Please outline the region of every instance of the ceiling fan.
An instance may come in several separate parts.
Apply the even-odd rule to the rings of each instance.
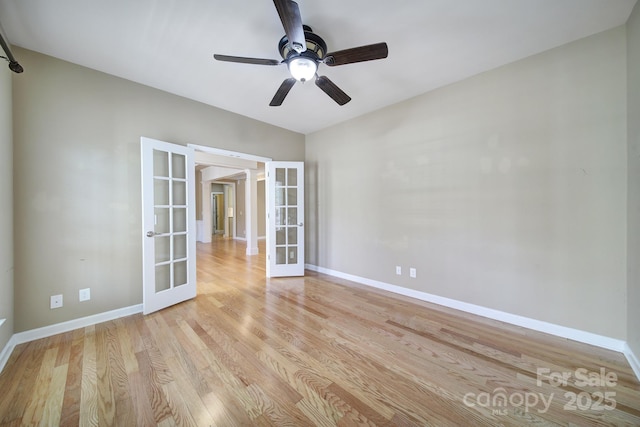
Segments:
[[[315,84],[337,103],[342,106],[352,99],[326,76],[317,76],[318,65],[322,63],[328,66],[335,66],[372,60],[382,59],[388,57],[388,48],[386,42],[363,46],[327,53],[327,46],[323,39],[312,31],[309,26],[303,25],[298,5],[294,0],[273,0],[285,31],[285,35],[281,39],[278,45],[278,50],[283,60],[242,57],[214,54],[214,58],[220,61],[273,66],[284,64],[288,66],[291,77],[284,80],[271,101],[269,106],[280,106],[291,89],[297,81],[304,82],[315,77]]]

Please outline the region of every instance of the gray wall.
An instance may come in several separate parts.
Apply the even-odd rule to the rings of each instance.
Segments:
[[[640,3],[637,3],[627,24],[628,80],[628,300],[628,320],[627,324],[628,332],[628,343],[635,355],[640,357]]]
[[[304,136],[228,112],[27,50],[16,49],[15,53],[27,71],[14,81],[15,219],[15,328],[18,332],[141,303],[142,289],[140,158],[140,137],[144,136],[181,144],[194,143],[284,160],[304,160]],[[59,293],[64,295],[64,308],[49,310],[49,296]],[[91,301],[78,303],[78,289],[91,287]]]
[[[13,276],[14,261],[13,246],[13,163],[12,146],[13,142],[12,131],[12,74],[4,61],[0,61],[0,207],[0,319],[6,319],[4,323],[0,328],[0,353],[13,334],[14,323],[13,318],[14,309],[13,304],[14,281]]]
[[[626,53],[624,28],[609,31],[503,67],[307,137],[307,263],[626,340],[637,355],[640,349],[640,196],[640,12],[637,4],[626,28]],[[303,136],[39,54],[16,48],[15,53],[28,71],[14,78],[15,192],[15,228],[13,232],[11,207],[0,211],[0,316],[9,318],[0,331],[0,349],[13,333],[141,302],[139,139],[142,135],[180,143],[190,142],[286,160],[301,160],[304,156]],[[0,204],[12,206],[11,74],[5,66],[0,69]],[[63,292],[66,307],[52,311],[48,309],[48,296]],[[77,288],[92,287],[92,302],[77,304]],[[418,267],[418,279],[406,277],[408,266]],[[392,274],[395,264],[405,267],[402,278]],[[15,258],[11,249],[11,234],[16,235]]]
[[[626,251],[627,196],[626,35],[623,26],[508,65],[307,136],[306,143],[307,262],[325,268],[623,340],[627,335],[627,290]],[[417,267],[417,279],[408,278],[408,267]],[[404,275],[395,276],[395,265],[403,266]]]
[[[237,180],[236,191],[236,203],[237,221],[236,225],[237,237],[246,238],[246,214],[245,191],[246,179]],[[257,209],[258,213],[257,218],[257,235],[259,238],[266,237],[266,213],[265,196],[265,180],[257,180]]]
[[[236,181],[236,193],[235,195],[236,199],[235,204],[236,228],[236,237],[242,238],[246,238],[246,217],[245,212],[246,208],[245,197],[245,186],[246,180],[242,179]]]

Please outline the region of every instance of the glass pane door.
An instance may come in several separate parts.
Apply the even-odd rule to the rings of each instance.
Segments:
[[[267,277],[288,276],[299,276],[304,274],[304,195],[303,176],[304,170],[302,162],[269,162],[267,166],[267,184],[269,189],[267,202],[268,208],[267,247]]]
[[[186,147],[142,137],[141,143],[142,148],[143,238],[143,312],[148,313],[194,297],[196,293],[195,262],[195,190],[193,183],[195,176],[195,167],[193,161],[193,150]]]
[[[154,165],[154,215],[155,277],[155,292],[161,292],[187,284],[187,196],[186,155],[153,149]]]

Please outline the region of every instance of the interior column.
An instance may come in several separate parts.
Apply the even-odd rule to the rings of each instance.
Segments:
[[[246,215],[245,219],[246,223],[246,238],[247,242],[246,255],[258,255],[258,240],[257,236],[258,226],[257,203],[257,171],[252,169],[246,169],[245,194],[245,207]]]

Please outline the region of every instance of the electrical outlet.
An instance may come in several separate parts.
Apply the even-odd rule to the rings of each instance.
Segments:
[[[87,288],[79,290],[79,300],[80,302],[87,301],[91,299],[90,290],[90,288]]]
[[[402,270],[401,266],[396,266],[396,275],[400,275],[402,274]]]
[[[415,278],[417,277],[417,273],[416,268],[410,268],[409,274],[411,278]]]
[[[52,309],[59,308],[63,306],[63,295],[54,295],[50,297],[50,308]]]

